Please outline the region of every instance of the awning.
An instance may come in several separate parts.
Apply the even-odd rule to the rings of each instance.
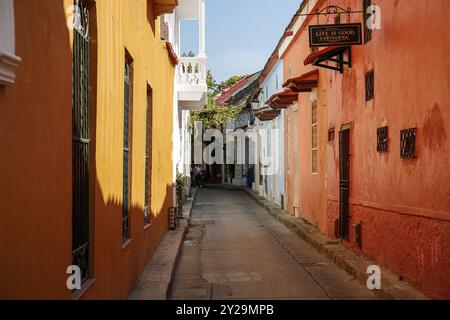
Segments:
[[[299,77],[292,78],[286,81],[282,86],[292,91],[297,93],[300,92],[311,92],[312,89],[317,87],[318,85],[319,76],[319,72],[316,68],[316,70],[311,71],[302,75]]]
[[[351,67],[351,46],[342,46],[338,47],[334,46],[333,47],[329,47],[310,54],[304,61],[304,65],[312,64],[312,65],[321,67],[337,71],[343,72],[344,65]],[[347,50],[348,54],[348,61],[344,60],[344,54]],[[336,63],[336,66],[329,65],[323,63],[331,62]]]
[[[286,89],[282,92],[280,92],[273,95],[270,98],[266,103],[274,109],[282,109],[286,108],[291,105],[296,101],[298,101],[298,93],[293,91],[290,89]]]
[[[255,112],[255,116],[261,121],[270,121],[274,119],[280,115],[280,110],[276,109],[273,109],[269,107],[266,107]]]

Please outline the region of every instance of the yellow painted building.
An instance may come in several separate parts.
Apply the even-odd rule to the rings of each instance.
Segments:
[[[21,60],[12,71],[15,77],[0,84],[0,133],[1,139],[0,164],[1,242],[5,245],[0,256],[0,299],[23,298],[92,299],[101,298],[122,299],[127,297],[135,281],[154,252],[168,228],[168,211],[173,203],[173,171],[172,148],[174,80],[176,59],[169,44],[161,38],[159,15],[172,12],[177,0],[102,0],[92,1],[48,0],[42,1],[4,0],[13,3],[13,30],[11,34],[15,41],[14,52]],[[75,261],[82,262],[83,290],[73,292],[66,287],[67,269]],[[75,12],[75,31],[68,29],[67,24],[72,21],[74,3],[81,9]]]

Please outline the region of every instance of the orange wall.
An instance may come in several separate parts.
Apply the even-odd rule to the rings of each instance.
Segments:
[[[381,264],[404,276],[431,297],[450,298],[450,201],[449,166],[450,142],[448,138],[450,119],[450,62],[447,56],[450,50],[450,10],[447,0],[423,1],[419,0],[401,1],[371,1],[381,6],[382,15],[382,31],[373,31],[373,38],[367,45],[353,47],[353,68],[346,68],[343,75],[336,72],[329,72],[328,110],[330,127],[336,127],[336,134],[342,124],[353,122],[355,127],[351,132],[351,224],[362,220],[363,247],[361,251],[354,247],[354,230],[350,227],[350,247],[376,260]],[[328,149],[328,211],[329,215],[328,234],[333,235],[332,223],[338,216],[338,165],[339,155],[337,134],[335,141]],[[417,144],[417,160],[401,160],[400,155],[400,130],[418,127]],[[379,154],[376,150],[376,128],[389,125],[389,153]],[[373,67],[375,71],[375,100],[366,103],[364,74]],[[361,9],[361,1],[334,1],[339,5]],[[354,21],[361,21],[361,16],[354,16]]]
[[[295,165],[299,166],[299,205],[300,217],[305,218],[324,232],[326,231],[326,197],[327,193],[326,186],[327,163],[326,158],[327,134],[328,130],[327,123],[327,99],[326,95],[327,85],[327,73],[323,70],[319,70],[319,84],[316,92],[317,98],[318,122],[318,173],[312,173],[312,106],[310,93],[300,93],[298,103],[298,129],[296,133],[293,132],[293,119],[294,113],[290,112],[290,134],[297,134],[298,141],[299,159],[297,164],[294,163],[294,140],[292,136],[290,139],[290,158],[285,160],[290,162],[291,172],[286,174],[288,211],[293,214],[293,208],[294,176],[293,171]],[[299,31],[299,32],[283,55],[284,75],[285,81],[291,78],[300,76],[317,68],[310,65],[305,66],[303,62],[306,57],[311,53],[309,46],[307,28],[305,32]]]
[[[168,207],[173,203],[172,142],[174,66],[170,62],[164,42],[160,40],[158,23],[154,23],[152,1],[97,0],[92,11],[90,85],[92,157],[91,169],[93,270],[94,283],[81,299],[126,299],[134,283],[166,232]],[[16,73],[17,81],[12,87],[0,89],[0,140],[0,201],[1,205],[0,238],[3,247],[0,256],[0,299],[71,299],[72,295],[66,286],[66,268],[71,264],[72,236],[72,56],[70,31],[66,27],[66,10],[64,4],[70,4],[71,0],[51,1],[27,1],[15,0],[16,34],[16,52],[23,60]],[[131,236],[132,240],[126,248],[122,248],[121,226],[122,208],[123,116],[124,95],[123,82],[125,47],[134,58],[133,128]],[[145,117],[147,84],[153,88],[154,113],[152,175],[152,225],[144,230]]]
[[[16,25],[16,54],[22,58],[22,62],[16,72],[16,82],[12,87],[0,89],[0,212],[0,242],[2,246],[0,254],[0,299],[33,297],[34,298],[70,298],[65,285],[66,279],[65,268],[71,264],[71,165],[72,133],[71,114],[72,84],[71,50],[68,29],[64,27],[66,22],[62,1],[15,1]]]

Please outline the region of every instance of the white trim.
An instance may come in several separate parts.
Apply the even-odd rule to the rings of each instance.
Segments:
[[[15,30],[14,7],[14,0],[0,0],[0,76],[0,86],[12,86],[15,82],[15,70],[19,65],[21,61],[21,58],[15,55]]]

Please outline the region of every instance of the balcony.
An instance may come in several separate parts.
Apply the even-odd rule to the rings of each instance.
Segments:
[[[176,83],[178,94],[179,107],[180,106],[182,110],[202,110],[207,101],[207,92],[208,90],[206,81],[207,75],[207,57],[180,57],[176,72]]]
[[[207,64],[208,60],[205,51],[205,0],[179,0],[179,5],[176,10],[174,16],[175,25],[174,34],[174,41],[176,50],[179,57],[179,63],[176,69],[175,80],[176,89],[178,97],[178,104],[181,110],[190,110],[195,111],[202,110],[207,102],[207,94],[208,90],[206,82],[207,74]],[[193,57],[180,57],[180,48],[181,34],[183,30],[180,23],[182,21],[194,21],[198,22],[198,37],[199,41],[198,46],[198,54]]]

